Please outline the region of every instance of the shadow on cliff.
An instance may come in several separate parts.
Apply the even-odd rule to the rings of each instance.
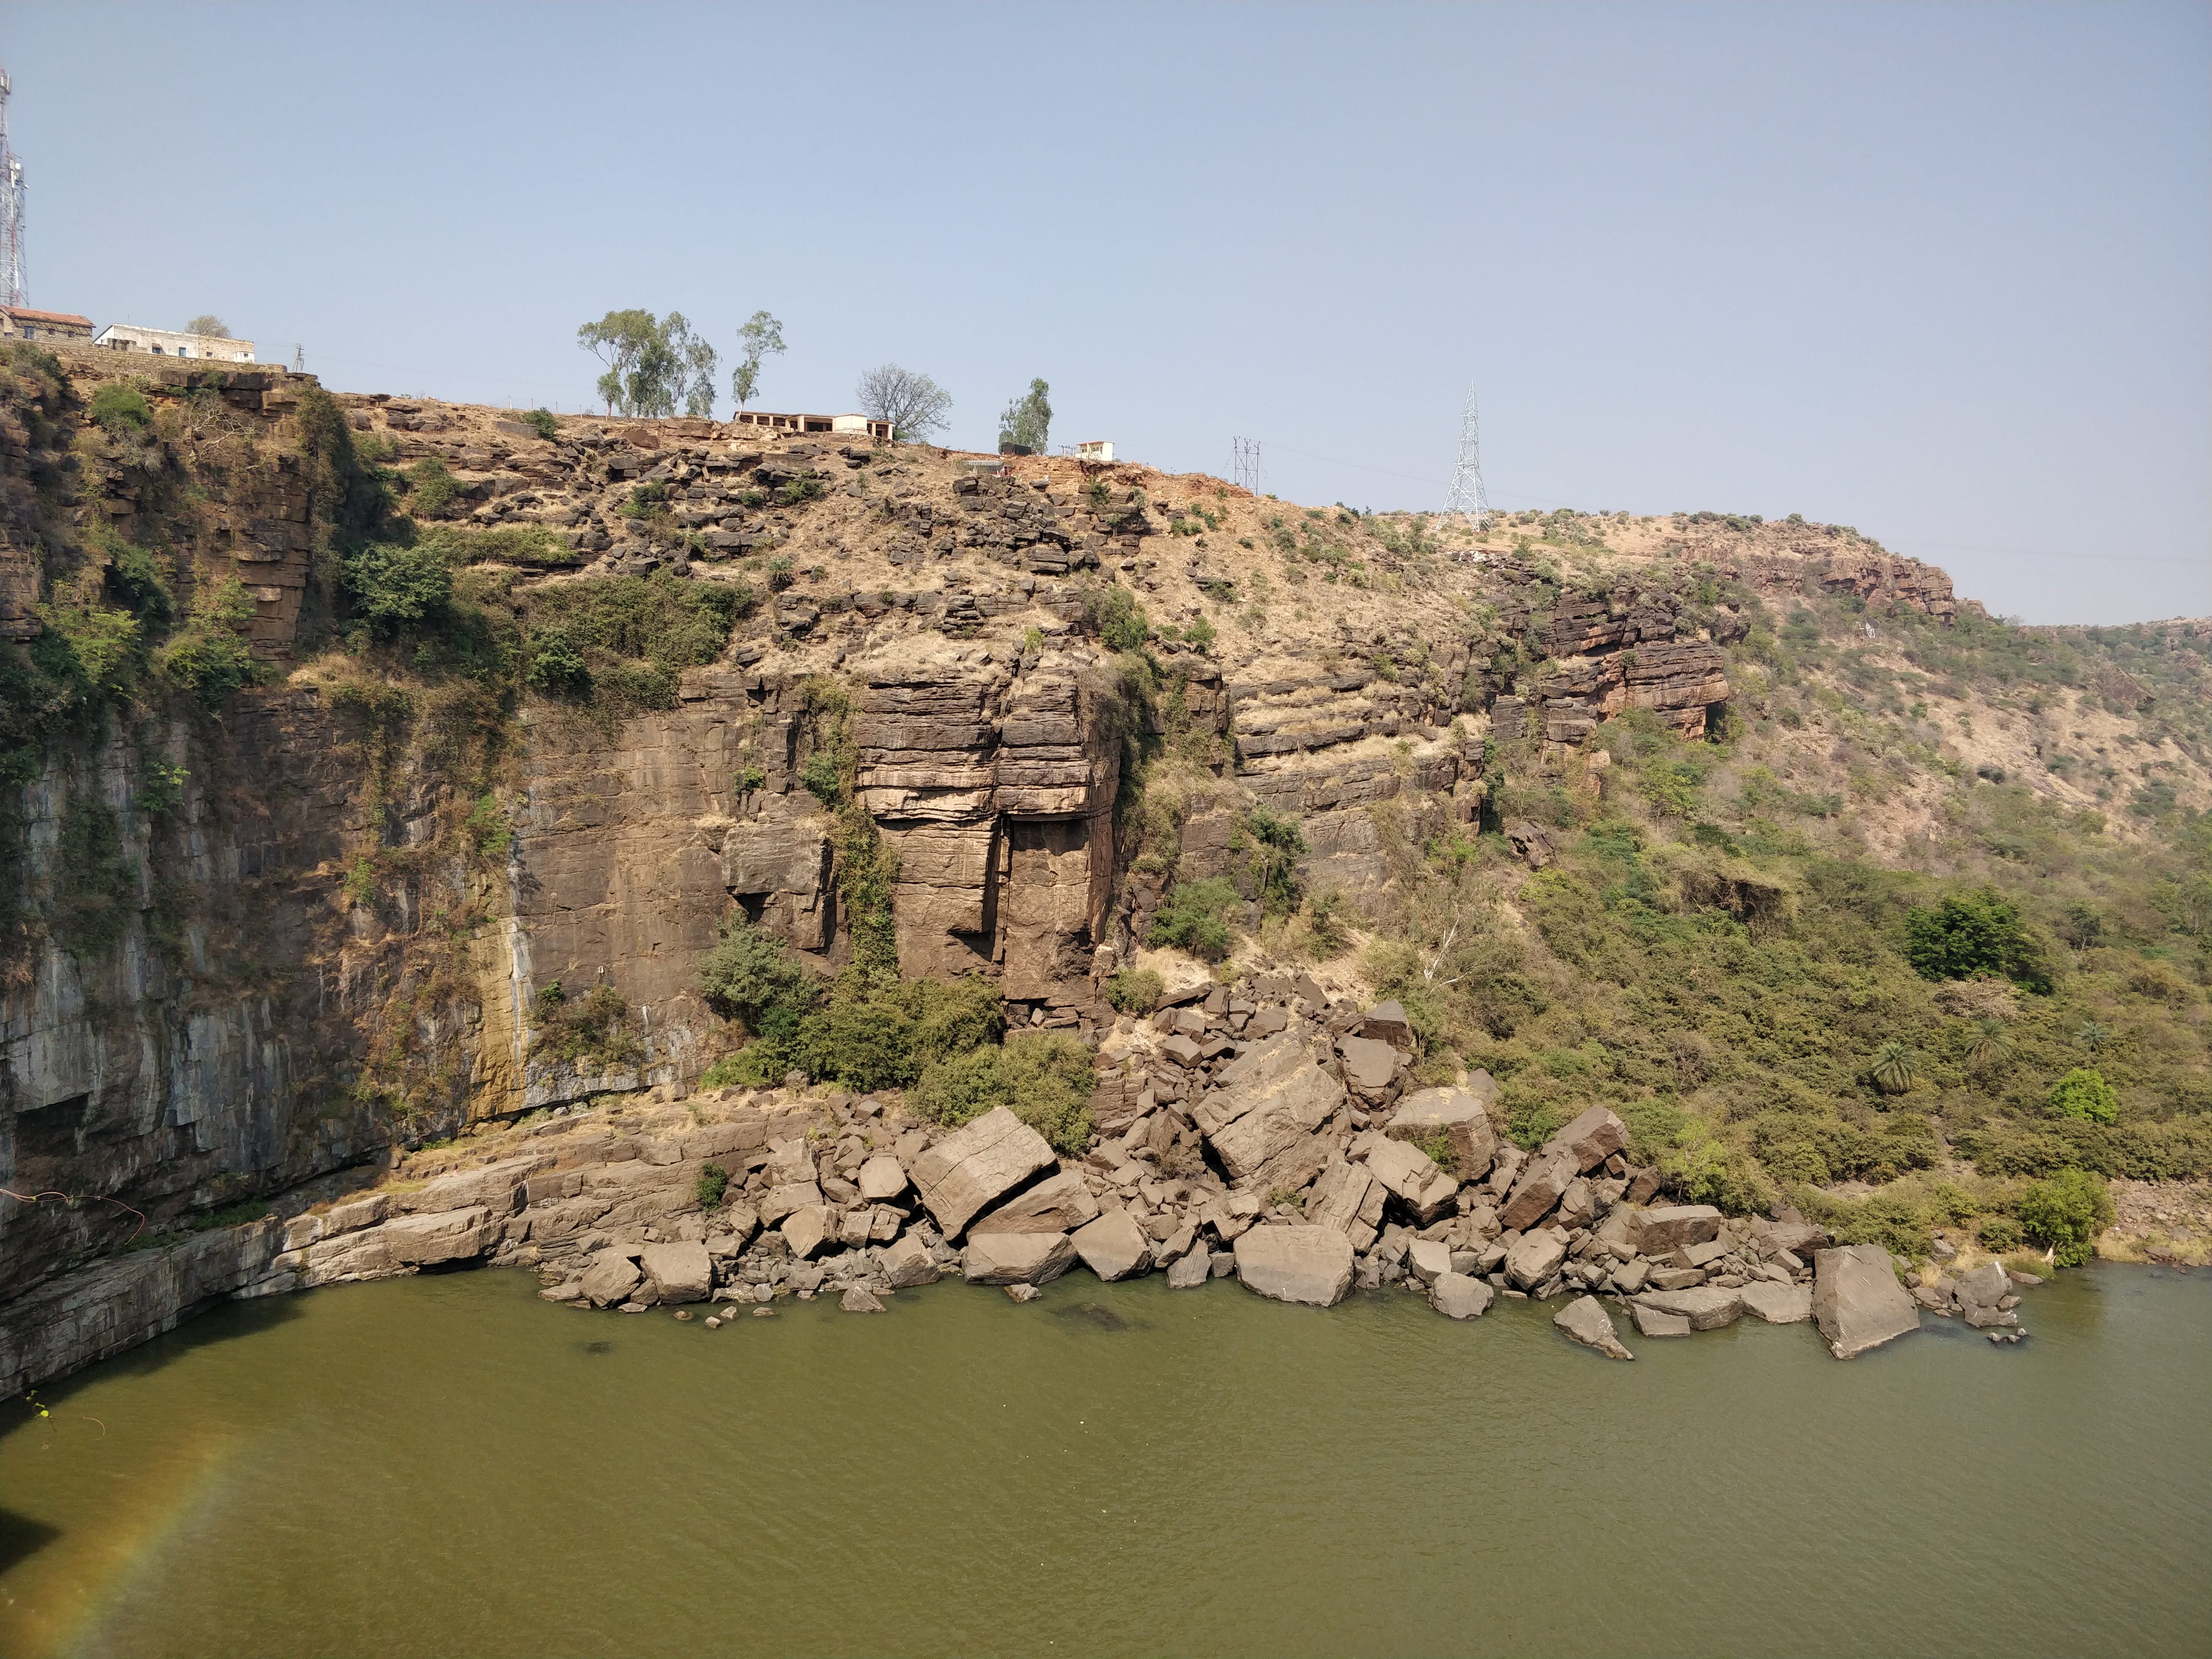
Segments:
[[[59,1529],[21,1515],[4,1507],[0,1507],[0,1574],[4,1574],[62,1535]]]

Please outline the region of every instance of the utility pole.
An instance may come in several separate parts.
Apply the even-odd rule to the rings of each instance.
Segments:
[[[1489,512],[1480,462],[1479,416],[1475,386],[1471,383],[1462,415],[1457,460],[1452,488],[1443,511],[1468,516],[1477,532],[1486,528]]]
[[[0,69],[0,302],[15,307],[27,305],[25,251],[25,186],[23,168],[9,137],[6,113],[13,84],[4,70]]]
[[[1255,495],[1261,495],[1264,476],[1259,441],[1232,437],[1232,483]]]
[[[296,373],[304,373],[304,345],[295,343],[295,348],[293,371]]]

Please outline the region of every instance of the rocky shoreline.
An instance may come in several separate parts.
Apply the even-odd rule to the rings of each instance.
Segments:
[[[1249,1291],[1286,1303],[1328,1308],[1357,1290],[1401,1287],[1451,1319],[1477,1320],[1501,1297],[1563,1302],[1554,1322],[1565,1335],[1612,1358],[1629,1358],[1615,1316],[1644,1340],[1691,1334],[1751,1318],[1814,1325],[1835,1357],[1847,1359],[1920,1328],[1923,1312],[1958,1316],[1997,1340],[2019,1340],[2018,1286],[1999,1263],[1925,1280],[1878,1245],[1839,1246],[1796,1212],[1750,1218],[1664,1199],[1658,1170],[1627,1163],[1628,1131],[1611,1109],[1592,1108],[1528,1152],[1500,1139],[1491,1079],[1406,1091],[1414,1042],[1402,1008],[1332,1001],[1314,981],[1263,976],[1234,986],[1193,986],[1143,1022],[1124,1019],[1098,1050],[1094,1135],[1084,1157],[1066,1159],[1005,1106],[951,1131],[910,1120],[898,1098],[788,1090],[553,1112],[408,1156],[383,1183],[224,1233],[237,1297],[259,1297],[479,1261],[535,1270],[548,1302],[632,1313],[720,1304],[708,1325],[782,1296],[836,1296],[848,1311],[880,1311],[886,1296],[952,1275],[1026,1299],[1078,1266],[1107,1282],[1162,1271],[1175,1291],[1233,1276]],[[129,1317],[106,1329],[63,1324],[79,1352],[0,1355],[0,1364],[33,1381],[127,1344]]]

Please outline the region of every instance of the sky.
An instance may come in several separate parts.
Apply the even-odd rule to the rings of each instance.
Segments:
[[[1493,507],[1804,514],[1940,564],[1994,611],[2036,623],[2115,623],[2212,612],[2212,8],[2203,4],[884,5],[121,5],[10,1],[0,11],[12,138],[27,169],[31,304],[170,328],[204,311],[336,388],[586,410],[598,370],[574,331],[612,308],[679,309],[726,354],[756,309],[781,319],[789,349],[766,362],[755,408],[842,411],[864,370],[889,361],[933,376],[953,395],[951,442],[994,447],[999,411],[1036,376],[1050,382],[1055,442],[1109,437],[1126,459],[1228,476],[1235,437],[1260,442],[1265,489],[1297,502],[1433,509],[1448,495],[1468,386],[1480,387],[1484,477]]]

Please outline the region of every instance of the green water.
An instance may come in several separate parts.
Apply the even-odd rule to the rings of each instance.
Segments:
[[[521,1273],[477,1272],[343,1288],[223,1310],[46,1394],[51,1418],[0,1406],[0,1655],[44,1655],[1159,1654],[2205,1654],[2212,1639],[2212,1277],[2094,1267],[2029,1297],[2030,1342],[2002,1350],[1949,1326],[1846,1364],[1829,1360],[1808,1328],[1740,1327],[1684,1340],[1638,1341],[1633,1365],[1570,1346],[1522,1304],[1459,1326],[1393,1292],[1322,1313],[1266,1304],[1224,1280],[1193,1293],[1065,1279],[1030,1307],[951,1283],[899,1296],[876,1318],[800,1304],[725,1329],[548,1307]]]

